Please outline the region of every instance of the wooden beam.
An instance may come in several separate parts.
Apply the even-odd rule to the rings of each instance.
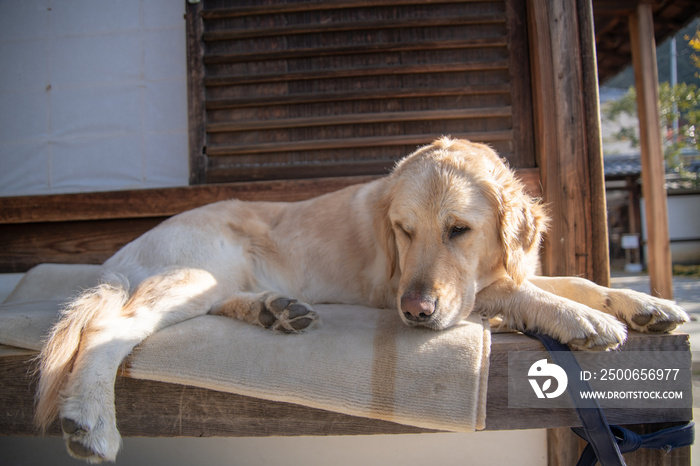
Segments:
[[[640,136],[642,171],[642,190],[645,201],[648,242],[647,255],[652,294],[670,300],[673,296],[671,263],[664,162],[659,115],[658,70],[657,72],[652,6],[647,3],[640,3],[633,14],[629,16],[630,35],[636,86]]]
[[[253,201],[292,201],[303,200],[355,184],[375,180],[378,176],[347,176],[343,177],[234,183],[140,190],[92,193],[12,197],[0,198],[0,273],[23,272],[40,263],[102,263],[121,247],[172,215],[206,204],[232,198]],[[533,197],[541,197],[539,173],[537,169],[518,169],[517,174]]]
[[[189,386],[135,379],[121,375],[115,382],[117,423],[123,436],[162,437],[243,437],[315,435],[348,435],[391,434],[429,432],[429,430],[390,422],[347,415],[288,403],[276,402]],[[521,334],[504,333],[492,335],[487,401],[486,430],[504,430],[578,426],[581,422],[573,409],[512,408],[508,403],[508,353],[515,351],[532,351],[547,355],[540,343]],[[0,355],[0,435],[37,435],[32,422],[35,384],[31,369],[35,353]],[[606,409],[607,421],[617,424],[658,423],[687,421],[693,417],[689,399],[687,408],[659,409]],[[640,334],[632,332],[621,351],[649,351],[652,355],[662,351],[690,351],[688,335],[677,333],[656,335]],[[49,435],[60,435],[59,425],[55,423],[49,431]]]

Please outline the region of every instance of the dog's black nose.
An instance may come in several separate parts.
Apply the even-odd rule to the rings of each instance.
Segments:
[[[435,300],[423,296],[410,293],[405,293],[401,299],[401,309],[406,319],[415,322],[424,322],[430,319],[435,310]]]

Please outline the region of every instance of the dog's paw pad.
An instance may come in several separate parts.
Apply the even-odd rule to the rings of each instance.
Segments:
[[[65,434],[72,435],[83,433],[84,429],[76,422],[71,419],[66,418],[62,418],[60,421],[62,430]]]
[[[628,324],[630,328],[640,332],[662,333],[671,331],[681,324],[689,321],[689,317],[685,310],[672,301],[651,296],[647,294],[630,290],[621,289],[619,290],[610,290],[613,300],[613,313]]]
[[[69,418],[61,418],[60,423],[67,449],[69,454],[75,458],[85,460],[91,463],[100,463],[106,459],[96,451],[84,444],[89,442],[91,438],[89,429],[82,426],[77,422]]]
[[[102,461],[102,458],[100,457],[93,451],[79,442],[71,439],[67,441],[67,447],[71,455],[79,459],[84,459],[88,460],[92,463],[98,463]]]
[[[648,314],[640,314],[633,317],[632,318],[633,323],[640,326],[644,326],[648,324],[651,320],[653,316],[654,315]]]
[[[297,333],[313,326],[319,321],[318,316],[309,305],[290,298],[280,297],[274,297],[265,301],[265,305],[258,316],[258,320],[261,326],[274,331],[284,333]]]
[[[662,333],[671,331],[689,320],[687,313],[681,308],[673,303],[669,301],[665,303],[658,303],[654,306],[646,306],[640,311],[629,319],[630,327],[641,332]]]
[[[674,329],[678,326],[678,322],[666,321],[657,321],[657,322],[647,327],[647,331],[654,333],[661,333],[670,331]]]

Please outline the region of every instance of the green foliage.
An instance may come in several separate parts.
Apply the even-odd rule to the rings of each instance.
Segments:
[[[696,84],[680,83],[672,87],[668,82],[664,82],[659,85],[659,107],[665,158],[668,166],[681,174],[684,168],[684,161],[680,154],[683,149],[688,148],[700,152],[700,90]],[[617,121],[622,114],[637,116],[636,93],[632,86],[623,97],[606,105],[602,112],[602,118],[611,121]],[[639,144],[639,132],[638,125],[623,126],[613,137],[620,141],[628,141],[636,148]],[[700,70],[700,29],[696,29],[694,36],[684,35],[689,47],[696,52],[690,56],[694,65]],[[674,130],[674,121],[678,121],[678,131]]]
[[[673,87],[666,82],[659,84],[660,118],[665,156],[668,166],[678,170],[683,170],[683,161],[680,155],[682,149],[691,148],[700,152],[700,100],[700,89],[694,84],[680,83]],[[634,88],[630,88],[628,92],[621,98],[608,104],[603,110],[603,118],[609,121],[615,121],[624,113],[632,116],[637,114],[636,93]],[[628,141],[636,148],[639,143],[639,130],[637,124],[629,126],[624,126],[614,135],[615,139],[622,141]],[[676,117],[678,121],[678,133],[673,133],[673,122]]]
[[[684,38],[688,43],[688,44],[694,52],[700,52],[700,29],[697,29],[692,37],[688,35],[685,35]],[[700,56],[696,53],[691,53],[690,57],[693,63],[696,68],[700,69]],[[695,75],[696,77],[700,77],[700,73],[696,72]]]

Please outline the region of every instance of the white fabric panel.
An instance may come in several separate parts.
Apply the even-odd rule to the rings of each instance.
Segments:
[[[165,0],[123,0],[111,2],[96,2],[92,0],[24,0],[20,2],[0,2],[0,196],[112,190],[187,185],[188,179],[186,57],[184,3]]]

